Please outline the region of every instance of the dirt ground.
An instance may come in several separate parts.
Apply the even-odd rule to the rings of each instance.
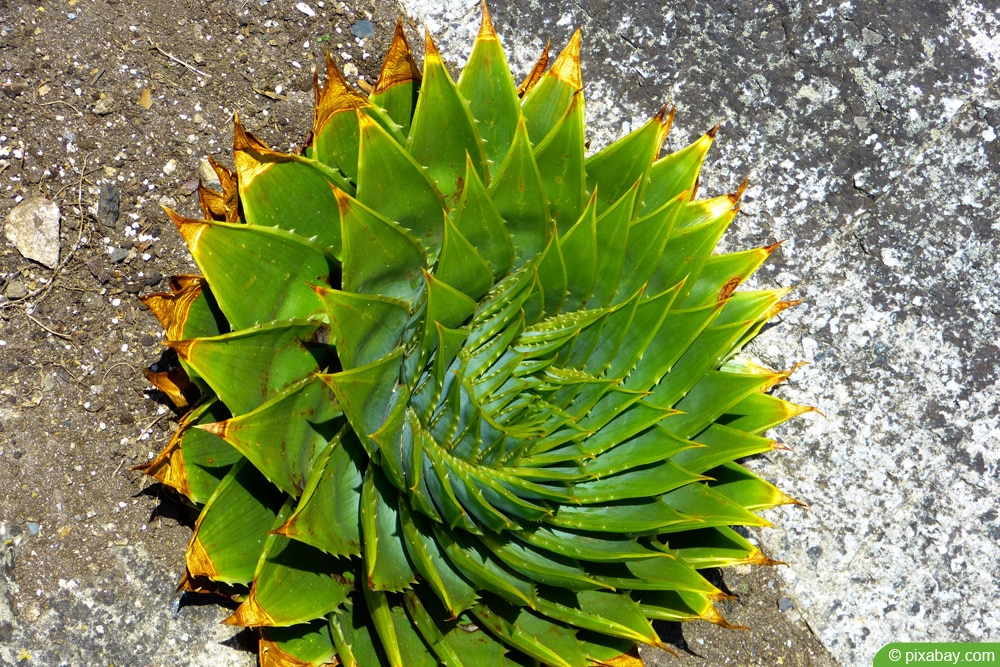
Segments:
[[[180,574],[192,517],[160,488],[130,468],[148,461],[167,442],[177,417],[141,373],[164,354],[160,326],[135,295],[166,288],[165,276],[194,270],[180,237],[161,210],[163,204],[188,215],[197,215],[196,187],[203,156],[213,155],[229,163],[232,113],[238,112],[244,125],[275,147],[286,151],[302,141],[311,121],[312,67],[329,48],[350,78],[373,81],[399,11],[395,4],[367,1],[310,3],[317,16],[309,16],[292,2],[169,2],[165,0],[0,0],[0,221],[24,199],[41,196],[57,203],[61,214],[60,264],[53,270],[25,258],[6,240],[0,241],[0,543],[0,604],[5,596],[13,617],[0,617],[0,641],[24,664],[158,664],[146,654],[129,663],[127,637],[97,642],[82,639],[85,610],[70,605],[46,642],[64,646],[61,653],[24,630],[79,587],[100,592],[112,608],[127,591],[162,585],[164,572]],[[726,583],[738,598],[722,606],[730,620],[752,630],[732,632],[703,626],[665,631],[682,657],[651,659],[663,665],[832,665],[767,571],[728,573]],[[143,608],[144,615],[197,613],[198,604],[176,610],[176,595],[167,609]],[[122,552],[139,553],[147,567],[122,573]],[[251,661],[244,641],[230,644],[244,661]],[[139,580],[124,588],[122,576]]]

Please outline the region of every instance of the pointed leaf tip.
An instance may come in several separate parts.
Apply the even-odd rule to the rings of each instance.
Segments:
[[[174,224],[180,234],[191,252],[194,254],[197,242],[201,234],[208,225],[208,221],[204,221],[187,218],[162,205],[163,210]]]
[[[580,57],[581,47],[581,29],[577,28],[572,35],[568,44],[560,53],[553,65],[549,73],[565,82],[577,90],[583,87]]]
[[[529,73],[517,88],[517,93],[519,97],[523,98],[538,82],[543,76],[548,65],[551,42],[547,41],[545,46],[541,54]]]
[[[425,28],[425,59],[430,60],[435,60],[440,61],[441,59],[440,53],[437,48],[432,36],[430,30]]]
[[[386,53],[380,73],[372,92],[376,97],[384,93],[394,85],[412,81],[420,81],[422,77],[420,70],[413,58],[410,46],[405,34],[402,19],[398,19],[390,47]]]
[[[481,3],[482,19],[480,29],[478,35],[478,39],[487,39],[494,40],[498,39],[488,8],[487,4],[485,0]]]

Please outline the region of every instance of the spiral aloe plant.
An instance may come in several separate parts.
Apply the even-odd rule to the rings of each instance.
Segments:
[[[240,603],[227,622],[259,629],[262,665],[641,665],[637,645],[661,645],[653,620],[726,622],[712,604],[725,595],[698,570],[770,561],[733,527],[767,525],[755,511],[794,501],[736,461],[777,447],[760,433],[806,410],[767,393],[786,377],[736,356],[767,320],[789,305],[785,290],[737,291],[775,246],[713,255],[716,243],[738,211],[741,193],[695,200],[701,165],[715,135],[714,129],[678,152],[659,156],[674,113],[662,110],[631,134],[587,157],[578,31],[549,68],[547,51],[517,87],[485,7],[482,28],[456,84],[428,35],[421,72],[399,26],[375,86],[367,95],[351,87],[328,57],[324,85],[317,85],[313,129],[299,155],[280,153],[235,124],[235,171],[214,163],[223,191],[199,190],[204,220],[169,212],[203,275],[174,276],[170,292],[143,297],[161,322],[180,365],[147,376],[187,412],[169,445],[143,470],[183,494],[200,512],[188,550],[182,589],[224,593]]]

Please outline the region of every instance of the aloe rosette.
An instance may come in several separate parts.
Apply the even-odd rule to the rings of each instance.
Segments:
[[[715,131],[674,153],[659,156],[674,114],[663,110],[629,135],[587,157],[578,31],[549,68],[547,51],[520,86],[516,86],[486,10],[481,30],[459,81],[454,83],[429,35],[421,71],[399,27],[371,94],[353,89],[329,59],[323,88],[317,84],[313,129],[300,155],[276,152],[235,123],[235,171],[214,163],[223,191],[199,190],[205,220],[170,213],[203,275],[173,277],[170,292],[143,297],[162,323],[179,367],[147,375],[187,413],[167,448],[143,469],[201,508],[186,556],[185,590],[222,592],[240,603],[227,622],[260,629],[263,665],[618,665],[641,664],[637,645],[661,645],[652,621],[724,620],[712,604],[725,596],[699,570],[770,561],[733,527],[767,525],[756,511],[794,501],[736,461],[778,447],[761,432],[806,410],[767,393],[788,375],[752,364],[736,354],[787,302],[786,290],[736,291],[775,247],[713,255],[716,243],[738,211],[741,193],[695,200],[700,168]]]

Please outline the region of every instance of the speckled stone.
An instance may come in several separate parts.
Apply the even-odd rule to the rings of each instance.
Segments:
[[[524,73],[549,36],[558,49],[577,25],[584,31],[584,73],[592,147],[599,147],[644,121],[665,102],[677,105],[677,120],[667,148],[678,149],[721,120],[722,129],[701,177],[704,196],[732,191],[745,176],[751,178],[741,215],[722,244],[730,249],[785,240],[783,247],[754,280],[759,287],[793,286],[804,304],[787,312],[747,351],[764,363],[784,368],[808,361],[779,392],[785,397],[821,409],[773,433],[793,449],[757,459],[755,468],[812,509],[786,508],[768,514],[777,527],[756,534],[768,554],[790,564],[779,571],[795,607],[842,665],[869,664],[880,647],[891,641],[979,641],[1000,638],[1000,615],[994,601],[1000,570],[995,548],[1000,536],[1000,429],[996,331],[1000,322],[999,224],[1000,12],[970,0],[871,2],[765,3],[606,3],[589,0],[569,4],[516,0],[492,11],[516,73]],[[467,54],[479,20],[474,2],[405,0],[407,11],[430,27],[445,57],[457,63]]]

